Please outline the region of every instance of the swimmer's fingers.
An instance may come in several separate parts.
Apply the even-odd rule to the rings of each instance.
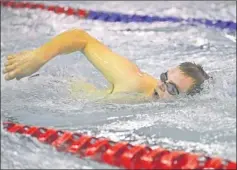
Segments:
[[[5,80],[11,80],[15,78],[18,80],[19,80],[24,77],[27,76],[23,70],[21,69],[23,68],[17,68],[9,72],[5,75]]]
[[[16,55],[8,55],[6,59],[6,62],[3,64],[6,66],[11,64],[15,62],[17,59]]]
[[[25,51],[20,53],[19,53],[12,56],[9,56],[6,63],[5,62],[5,67],[3,72],[5,75],[5,79],[7,80],[11,80],[15,78],[18,80],[27,76],[29,76],[38,70],[42,66],[44,62],[42,61],[40,57],[37,56],[37,54],[39,54],[34,51]]]
[[[16,68],[16,64],[11,64],[13,65],[7,65],[3,71],[4,75],[5,74],[15,69]]]
[[[4,63],[4,66],[8,66],[14,64],[16,61],[15,57],[14,59],[8,60]]]
[[[11,80],[15,78],[17,73],[15,70],[13,71],[12,71],[6,74],[5,76],[5,80]]]
[[[7,57],[8,61],[9,60],[13,59],[20,55],[24,54],[30,51],[31,50],[26,50],[13,54],[9,54]]]
[[[11,65],[12,64],[21,58],[23,57],[21,56],[25,54],[30,50],[27,50],[20,52],[16,54],[10,55],[7,56],[7,60],[4,65],[7,66],[7,65]],[[19,57],[20,55],[20,58]]]
[[[23,73],[19,74],[18,72],[20,71],[15,70],[13,71],[12,71],[6,74],[5,76],[5,80],[8,80],[6,81],[11,80],[16,78],[16,80],[19,80],[29,75]]]
[[[7,58],[7,60],[10,60],[15,58],[15,56],[11,55],[10,54]]]

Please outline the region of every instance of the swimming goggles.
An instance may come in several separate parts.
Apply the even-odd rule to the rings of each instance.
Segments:
[[[168,72],[164,72],[166,73],[162,73],[160,76],[160,80],[165,84],[167,92],[171,95],[178,95],[179,93],[179,91],[177,87],[174,83],[170,82],[166,82],[168,79]]]

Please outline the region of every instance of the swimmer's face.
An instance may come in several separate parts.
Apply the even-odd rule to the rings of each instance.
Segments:
[[[181,71],[179,67],[175,67],[177,68],[172,68],[170,69],[166,72],[161,74],[160,79],[159,81],[158,79],[158,84],[155,90],[158,94],[157,94],[159,98],[169,98],[177,95],[181,93],[185,93],[192,87],[194,82],[192,78],[186,75]]]

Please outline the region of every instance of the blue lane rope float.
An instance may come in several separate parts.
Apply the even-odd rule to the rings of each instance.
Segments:
[[[129,23],[133,22],[140,23],[166,22],[175,23],[182,23],[188,25],[195,26],[202,25],[223,30],[225,29],[232,32],[236,32],[236,22],[230,21],[217,20],[213,20],[201,18],[190,18],[186,19],[178,17],[170,16],[159,16],[139,15],[135,15],[137,14],[131,15],[115,12],[95,11],[91,10],[77,9],[70,7],[63,7],[55,5],[47,5],[40,3],[26,2],[14,1],[4,0],[0,0],[1,4],[1,6],[15,8],[19,8],[38,9],[50,11],[54,12],[58,14],[74,15],[79,17],[80,18],[94,20],[98,20],[106,22],[116,22]]]
[[[232,31],[236,31],[236,23],[232,21],[225,21],[219,20],[213,21],[213,20],[197,18],[191,18],[185,19],[177,17],[169,17],[171,16],[165,17],[167,16],[162,17],[158,16],[138,15],[130,15],[118,13],[107,12],[89,11],[87,18],[89,19],[96,20],[101,20],[107,22],[122,22],[126,23],[133,22],[143,22],[147,23],[160,22],[168,22],[175,23],[180,22],[185,23],[189,25],[200,25],[198,24],[204,25],[208,27],[213,27],[221,29],[228,29]]]

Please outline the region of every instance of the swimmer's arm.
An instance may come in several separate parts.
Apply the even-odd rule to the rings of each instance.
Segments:
[[[123,86],[129,87],[129,83],[134,84],[133,80],[137,80],[142,74],[136,65],[131,62],[127,59],[113,52],[107,47],[84,31],[78,29],[74,29],[62,33],[55,37],[51,40],[39,48],[44,53],[43,55],[45,62],[47,62],[56,56],[61,54],[65,54],[77,51],[81,51],[87,58],[105,77],[111,84],[123,89]],[[135,88],[135,86],[131,85],[131,87]]]

